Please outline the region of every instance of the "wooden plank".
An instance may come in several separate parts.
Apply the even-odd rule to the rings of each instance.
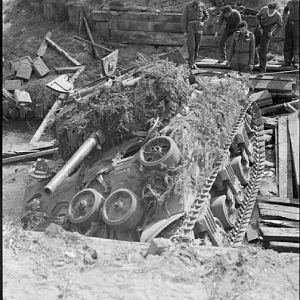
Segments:
[[[59,74],[72,73],[74,73],[79,70],[82,66],[76,66],[72,67],[54,67],[55,72]]]
[[[175,33],[148,32],[138,31],[115,30],[111,30],[111,36],[115,39],[122,43],[144,44],[153,45],[160,45],[181,46],[184,44],[186,39],[183,34]]]
[[[257,201],[260,202],[266,202],[277,203],[282,205],[286,205],[299,206],[299,199],[295,198],[287,198],[281,197],[267,196],[263,196],[259,195],[257,198]]]
[[[278,115],[284,113],[282,112],[287,112],[285,103],[281,103],[279,104],[266,107],[264,107],[260,109],[262,114],[276,114]],[[292,106],[297,109],[298,109],[299,101],[297,100],[293,101],[288,102],[288,104]]]
[[[73,58],[64,50],[53,41],[50,39],[46,37],[45,39],[49,45],[55,49],[56,51],[60,53],[67,58],[70,62],[76,66],[80,66],[82,64],[78,62],[78,61]]]
[[[285,212],[299,214],[299,207],[292,206],[286,205],[275,204],[271,203],[264,202],[259,202],[258,205],[259,210],[262,209],[267,209],[275,211]]]
[[[274,80],[262,80],[257,78],[253,78],[252,80],[251,78],[251,84],[252,82],[255,91],[266,90],[277,92],[292,92],[293,90],[293,82],[288,81]]]
[[[294,228],[299,228],[299,222],[294,221],[278,220],[266,219],[262,219],[258,222],[260,223],[269,224],[269,225],[285,227]]]
[[[269,243],[269,247],[274,250],[278,252],[288,252],[299,253],[299,244],[297,241],[296,243],[290,242],[282,242],[272,241]]]
[[[126,30],[133,31],[160,32],[179,33],[183,33],[182,25],[181,23],[167,22],[155,22],[151,21],[147,22],[138,20],[122,20],[114,19],[108,22],[110,30]]]
[[[299,221],[299,214],[297,213],[293,213],[283,212],[275,210],[265,209],[260,209],[259,212],[260,216],[265,217],[274,218],[278,220],[279,219],[283,218],[283,219]]]
[[[109,21],[113,19],[122,20],[133,20],[133,21],[137,20],[145,22],[163,22],[170,23],[168,22],[181,23],[182,21],[182,13],[158,13],[136,12],[124,12],[102,11],[93,11],[92,14],[92,20],[96,22],[98,22]]]
[[[295,242],[299,242],[299,229],[295,228],[283,228],[269,227],[261,226],[260,229],[263,235],[264,239],[264,240],[273,241],[282,241]]]
[[[48,31],[45,36],[38,50],[37,51],[37,56],[42,57],[45,55],[47,49],[47,45],[48,45],[45,39],[47,36],[47,38],[51,38],[52,34],[50,31]]]
[[[91,32],[87,21],[85,17],[83,17],[83,18],[85,25],[86,30],[89,38],[90,42],[95,43]],[[95,46],[96,45],[92,45],[93,51],[96,59],[99,60],[100,58],[99,54]]]
[[[289,138],[287,130],[287,117],[283,116],[278,119],[278,147],[279,169],[279,179],[278,183],[279,189],[279,197],[284,197],[291,198],[293,197],[292,180],[291,156],[290,151],[290,147]]]
[[[292,163],[294,168],[296,183],[296,189],[299,193],[299,142],[299,117],[298,113],[294,113],[288,116],[288,130],[291,143]]]

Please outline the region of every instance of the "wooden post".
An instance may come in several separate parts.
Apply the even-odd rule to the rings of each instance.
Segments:
[[[45,39],[51,47],[52,47],[67,58],[70,62],[76,66],[80,66],[82,64],[80,63],[69,55],[67,52],[60,47],[54,42],[49,38],[47,37],[45,37]]]
[[[83,17],[83,18],[85,25],[87,33],[89,38],[92,43],[95,43],[92,35],[87,21],[85,17]],[[93,50],[96,58],[98,61],[100,58],[100,57],[95,46],[96,45],[92,45]]]
[[[38,142],[42,135],[49,126],[53,124],[55,118],[56,112],[61,106],[62,102],[66,98],[68,94],[66,93],[61,93],[49,111],[41,124],[35,133],[30,142],[30,144],[34,144]],[[70,81],[72,84],[85,69],[85,66],[81,68],[71,77]]]
[[[47,43],[45,39],[45,38],[49,38],[50,39],[52,35],[52,34],[49,30],[45,36],[37,52],[37,56],[42,57],[45,55],[47,48]]]

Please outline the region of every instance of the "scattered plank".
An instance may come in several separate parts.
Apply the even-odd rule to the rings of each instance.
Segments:
[[[91,42],[82,38],[75,36],[72,37],[78,40],[82,41],[86,43],[91,44],[96,47],[98,47],[104,50],[110,52],[112,52],[115,51],[108,48],[103,46],[104,45],[97,44],[93,42]]]
[[[2,163],[5,164],[6,164],[31,160],[34,158],[50,155],[52,155],[58,152],[58,148],[52,148],[54,149],[50,149],[41,151],[18,156],[2,159]]]
[[[283,241],[292,242],[299,242],[299,229],[295,228],[285,228],[269,227],[261,226],[260,229],[263,235],[264,240],[271,241],[280,241],[285,242]]]
[[[91,32],[87,21],[85,17],[83,17],[83,18],[85,25],[86,30],[89,38],[90,42],[94,44],[95,43]],[[100,58],[99,54],[95,46],[96,45],[92,45],[93,51],[96,59],[99,60]]]
[[[264,202],[259,202],[258,205],[259,210],[262,209],[275,211],[284,212],[299,214],[299,207],[297,207],[286,205],[275,204],[271,203]]]
[[[269,244],[270,248],[278,252],[288,252],[299,253],[299,244],[297,241],[296,243],[290,242],[283,242],[271,241]]]
[[[297,213],[283,212],[276,210],[266,209],[262,209],[262,207],[259,211],[260,216],[265,217],[277,219],[285,219],[290,220],[299,221],[299,214]]]
[[[279,189],[279,197],[283,197],[292,198],[293,196],[292,168],[291,161],[291,157],[290,144],[289,137],[287,129],[287,116],[283,116],[278,119],[278,153],[279,163],[278,167],[279,173],[279,179],[278,183]]]
[[[295,172],[296,186],[296,190],[299,191],[299,140],[299,118],[298,113],[294,113],[288,116],[288,130],[291,143],[292,161]]]
[[[41,57],[37,56],[33,61],[33,65],[32,65],[35,72],[38,76],[38,77],[42,77],[48,74],[49,73],[49,69],[48,68],[44,62]]]
[[[251,94],[250,97],[251,100],[256,102],[260,108],[263,107],[270,105],[274,104],[273,103],[272,97],[268,90],[264,90],[259,92]]]
[[[76,66],[72,67],[54,67],[55,72],[59,74],[72,73],[74,73],[79,70],[82,66]]]
[[[258,202],[264,202],[277,203],[283,205],[294,205],[299,206],[299,199],[295,198],[276,197],[272,196],[263,196],[259,195],[257,198]]]
[[[69,55],[69,54],[48,37],[45,37],[46,42],[58,52],[67,58],[70,62],[76,66],[81,66],[81,63],[80,63]]]
[[[277,226],[293,228],[299,228],[299,222],[294,221],[278,220],[266,219],[262,219],[258,222],[261,223],[263,223],[267,225]]]
[[[48,45],[46,40],[45,39],[45,38],[49,38],[49,40],[52,36],[52,34],[49,30],[49,32],[47,32],[38,50],[37,51],[37,56],[42,57],[45,55],[47,49],[47,45]]]

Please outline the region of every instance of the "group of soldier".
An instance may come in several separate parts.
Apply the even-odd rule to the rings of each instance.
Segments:
[[[242,20],[241,16],[238,10],[234,9],[229,5],[223,7],[221,14],[218,20],[214,38],[218,39],[219,63],[225,62],[232,70],[242,72],[248,72],[253,70],[254,64],[259,64],[259,69],[261,73],[266,72],[267,56],[270,41],[271,37],[275,37],[284,21],[285,23],[284,56],[284,61],[283,66],[292,66],[298,69],[299,57],[299,0],[289,0],[284,9],[282,16],[277,9],[277,2],[271,3],[267,6],[262,7],[256,16],[258,24],[253,33],[249,31],[247,22]],[[183,27],[184,33],[187,38],[188,60],[189,66],[194,69],[198,67],[194,64],[197,59],[205,22],[209,19],[209,15],[204,3],[199,0],[193,0],[186,4],[183,15]],[[232,35],[232,39],[228,53],[226,53],[226,42]],[[225,21],[225,27],[219,39],[220,28]]]

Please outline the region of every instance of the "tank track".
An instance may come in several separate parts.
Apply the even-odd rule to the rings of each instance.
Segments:
[[[245,114],[250,107],[253,121],[254,136],[253,149],[254,163],[251,169],[250,178],[248,185],[244,190],[244,199],[237,211],[237,217],[233,228],[228,232],[229,242],[232,245],[238,245],[242,243],[245,233],[251,217],[260,183],[264,172],[265,148],[263,131],[264,127],[262,117],[259,108],[255,102],[249,101],[242,110],[225,145],[223,155],[216,163],[216,166],[211,175],[207,179],[201,191],[194,201],[189,211],[185,215],[182,224],[171,238],[175,242],[192,242],[193,238],[193,230],[198,219],[200,219],[201,215],[205,214],[210,205],[210,191],[217,176],[218,172],[222,170],[223,166],[222,162],[224,158],[225,154],[229,153],[229,149],[237,132],[244,122]]]

